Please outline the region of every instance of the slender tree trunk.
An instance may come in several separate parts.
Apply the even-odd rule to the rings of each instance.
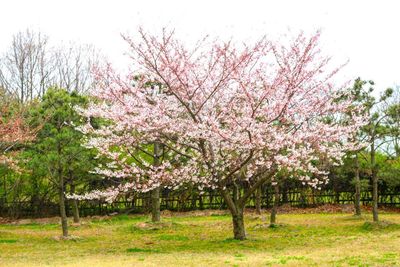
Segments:
[[[270,220],[270,224],[271,226],[276,224],[276,220],[277,210],[278,208],[280,195],[279,194],[279,184],[276,184],[274,187],[274,201],[273,206],[271,212]]]
[[[68,237],[68,226],[66,212],[65,205],[64,186],[64,180],[62,174],[62,170],[60,169],[58,170],[59,180],[59,204],[61,221],[62,227],[62,231],[63,237]]]
[[[73,222],[78,224],[79,223],[80,223],[79,209],[78,204],[78,200],[74,199],[72,199],[72,208],[73,218]],[[75,192],[75,185],[72,183],[70,187],[71,194],[74,194]]]
[[[373,220],[374,222],[378,222],[379,221],[378,214],[378,184],[377,177],[373,177],[373,207],[372,211],[373,215]]]
[[[73,221],[74,223],[79,224],[80,222],[79,208],[78,204],[78,200],[74,199],[73,200],[73,206],[72,204],[73,212]]]
[[[284,204],[288,203],[288,190],[286,184],[281,185],[283,186],[282,195],[282,199],[281,203]]]
[[[152,190],[151,195],[151,203],[152,207],[151,208],[152,218],[152,222],[160,222],[160,187],[159,187]]]
[[[373,220],[374,222],[378,222],[379,221],[378,214],[378,181],[376,165],[375,154],[375,149],[374,138],[372,138],[371,149],[371,153],[370,151],[371,159],[372,177],[372,183],[373,193],[372,191],[373,205],[372,210],[373,216]]]
[[[360,169],[358,156],[356,153],[355,162],[355,197],[354,201],[355,213],[356,216],[361,216],[361,208],[360,204],[361,190],[360,173]]]
[[[160,189],[159,187],[152,190],[151,195],[151,204],[152,222],[160,222]],[[154,166],[159,166],[160,164],[160,159],[162,151],[162,149],[161,144],[156,142],[155,144],[154,142],[154,163],[153,161]]]
[[[332,173],[332,177],[333,177],[335,182],[334,183],[334,189],[333,187],[335,194],[335,202],[336,204],[340,204],[340,195],[338,181],[336,178],[336,174],[334,173]]]
[[[199,209],[202,210],[204,209],[203,196],[201,195],[199,195]]]
[[[261,215],[261,198],[262,188],[260,187],[256,190],[255,199],[255,203],[256,213],[260,215]]]
[[[74,223],[78,224],[80,223],[80,219],[79,210],[78,201],[77,199],[73,199],[72,201],[72,205],[73,221]],[[75,185],[71,185],[71,194],[74,194],[75,192]]]
[[[36,214],[40,216],[40,215],[42,212],[42,210],[40,208],[41,204],[40,206],[39,192],[39,188],[36,176],[32,174],[31,179],[32,189],[31,204],[31,208],[34,212]]]

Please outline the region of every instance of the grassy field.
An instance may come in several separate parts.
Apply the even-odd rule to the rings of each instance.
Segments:
[[[111,218],[85,219],[81,226],[71,226],[70,233],[77,238],[70,240],[61,240],[57,237],[60,233],[60,226],[52,220],[42,223],[30,223],[22,225],[0,224],[0,266],[182,266],[400,266],[400,214],[386,213],[381,215],[381,219],[389,223],[378,225],[370,224],[371,217],[356,218],[349,214],[286,214],[278,215],[279,226],[271,229],[265,225],[266,216],[246,215],[246,223],[248,240],[238,241],[231,239],[232,233],[230,216],[216,212],[208,212],[207,216],[193,213],[164,216],[162,224],[147,223],[148,216],[116,216]]]

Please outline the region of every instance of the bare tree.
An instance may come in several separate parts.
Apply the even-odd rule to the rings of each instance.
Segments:
[[[48,87],[56,87],[63,88],[69,91],[74,91],[85,94],[93,87],[93,81],[91,73],[93,65],[100,65],[102,58],[96,48],[92,45],[81,45],[71,42],[66,45],[61,45],[57,47],[51,47],[48,41],[48,37],[39,32],[35,32],[28,29],[13,36],[12,42],[10,47],[0,59],[0,86],[10,94],[14,95],[22,103],[44,95]]]
[[[92,66],[99,64],[101,60],[98,52],[93,45],[78,45],[70,42],[68,46],[61,46],[56,49],[54,55],[55,66],[54,81],[55,85],[61,88],[63,88],[70,92],[75,91],[84,94],[88,92],[93,87],[93,81],[91,73]]]
[[[20,32],[13,36],[11,46],[1,59],[0,62],[0,85],[8,92],[16,96],[20,102],[25,102],[43,94],[43,89],[47,87],[48,85],[51,68],[49,62],[47,47],[48,45],[48,37],[40,33],[37,33],[30,30],[23,31],[25,32]]]

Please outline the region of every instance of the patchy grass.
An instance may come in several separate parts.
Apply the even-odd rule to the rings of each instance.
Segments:
[[[0,244],[3,243],[15,243],[18,241],[15,239],[0,239]]]
[[[247,241],[232,240],[231,216],[221,213],[212,213],[202,216],[189,213],[163,217],[162,223],[150,223],[147,216],[130,216],[124,215],[107,218],[84,219],[81,226],[70,227],[70,235],[80,238],[69,240],[60,239],[60,226],[53,221],[48,223],[34,223],[15,225],[0,225],[0,266],[180,266],[184,265],[193,266],[396,266],[400,265],[400,214],[392,213],[381,213],[382,223],[373,223],[370,216],[356,217],[346,213],[328,214],[286,214],[278,215],[278,224],[272,228],[268,226],[265,216],[258,216],[248,213],[246,217]]]
[[[159,252],[159,250],[144,248],[129,248],[128,247],[127,252],[135,252],[133,253],[139,252],[146,253],[153,252],[157,252],[155,253]]]
[[[397,224],[392,222],[384,221],[374,222],[366,221],[361,227],[361,229],[369,232],[373,231],[386,230],[400,230],[400,224]]]

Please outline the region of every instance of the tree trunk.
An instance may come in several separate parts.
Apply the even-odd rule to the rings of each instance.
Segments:
[[[63,174],[63,170],[61,162],[61,146],[59,142],[57,145],[58,158],[56,174],[58,179],[59,185],[58,184],[59,194],[59,204],[61,221],[63,238],[64,237],[68,237],[68,225],[66,212],[65,199],[65,184]]]
[[[284,204],[288,203],[289,198],[288,197],[288,189],[286,185],[284,183],[283,186],[282,195],[282,199],[281,203]]]
[[[152,190],[151,195],[151,204],[152,222],[160,222],[160,187],[159,187]],[[160,161],[162,150],[161,144],[156,142],[155,144],[154,142],[154,149],[153,154],[154,160],[153,165],[155,166],[159,166],[161,162]]]
[[[249,187],[244,191],[239,190],[239,185],[233,180],[232,187],[233,190],[231,194],[226,187],[219,188],[222,196],[231,213],[232,217],[233,227],[234,239],[241,240],[246,239],[246,234],[244,224],[244,209],[246,205],[247,201],[255,192],[259,188],[269,179],[276,173],[276,169],[274,168],[269,171],[269,172],[264,174],[264,177],[260,178],[254,185]]]
[[[361,209],[360,204],[361,190],[360,173],[360,169],[358,156],[356,153],[355,164],[355,197],[354,201],[355,213],[356,216],[361,216]]]
[[[73,222],[77,224],[80,223],[79,209],[78,204],[78,200],[74,199],[72,199],[72,208],[73,218]],[[75,192],[75,185],[73,184],[71,184],[70,189],[71,194],[74,194]]]
[[[72,200],[73,204],[72,206],[73,216],[73,222],[77,224],[81,223],[80,222],[79,208],[78,204],[78,200],[74,199]]]
[[[152,218],[152,222],[160,222],[160,187],[159,187],[152,190],[151,195],[151,203],[152,207],[151,208]]]
[[[378,214],[378,184],[377,177],[373,177],[373,182],[372,180],[373,186],[373,207],[372,211],[373,215],[373,220],[374,222],[378,222],[379,221]]]
[[[203,196],[201,195],[199,195],[199,206],[200,210],[204,210]]]
[[[260,187],[256,190],[255,199],[255,203],[256,213],[260,215],[261,215],[261,198],[262,188]]]
[[[372,138],[370,156],[371,154],[371,160],[372,176],[371,174],[373,193],[372,191],[373,204],[372,211],[373,215],[373,219],[374,223],[379,221],[378,214],[378,181],[376,165],[375,154],[375,149],[374,138]]]
[[[274,200],[273,207],[271,211],[270,221],[270,225],[272,226],[276,224],[276,220],[277,210],[278,208],[280,195],[279,194],[279,184],[276,184],[274,187]]]
[[[39,191],[40,191],[36,175],[34,174],[35,175],[31,175],[32,192],[31,201],[31,208],[34,213],[40,216],[42,213],[42,211],[40,203],[40,199],[39,195],[40,195]]]
[[[62,170],[60,170],[58,171],[59,177],[59,204],[61,221],[62,227],[62,231],[63,237],[68,237],[68,226],[66,212],[65,205],[64,186],[64,180],[62,174]]]
[[[237,210],[236,214],[232,214],[233,227],[234,239],[241,240],[245,240],[246,238],[246,236],[244,224],[244,216],[243,209],[239,208],[237,208]]]
[[[238,188],[236,184],[235,183],[232,196],[228,191],[224,190],[220,191],[227,205],[232,217],[234,239],[239,240],[244,240],[246,239],[246,235],[244,226],[244,203],[246,202],[242,202],[243,204],[239,204],[238,199],[239,195],[238,194]]]

